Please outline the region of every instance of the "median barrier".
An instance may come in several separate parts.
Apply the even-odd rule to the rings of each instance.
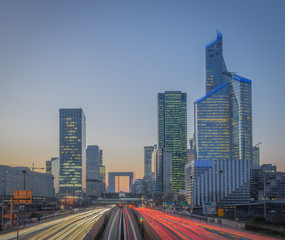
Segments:
[[[114,208],[111,208],[111,209],[107,211],[96,221],[91,229],[86,234],[83,240],[88,240],[101,239],[101,235],[102,235],[106,226],[108,219]]]
[[[144,240],[161,240],[161,239],[154,229],[151,226],[147,220],[144,220],[143,216],[136,210],[133,208],[131,208],[132,211],[136,219],[139,224],[142,235]],[[142,221],[139,220],[142,219]]]

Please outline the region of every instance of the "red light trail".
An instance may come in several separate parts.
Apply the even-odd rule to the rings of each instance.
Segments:
[[[136,208],[144,218],[156,232],[161,239],[178,240],[178,239],[187,240],[191,239],[194,240],[224,240],[228,239],[243,240],[271,240],[275,238],[266,237],[261,235],[250,233],[245,231],[228,228],[205,223],[184,218],[176,216],[155,210],[146,208]]]

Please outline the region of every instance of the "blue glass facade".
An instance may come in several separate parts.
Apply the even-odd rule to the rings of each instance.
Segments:
[[[60,147],[59,146],[60,157],[60,165],[59,188],[60,194],[66,198],[70,197],[79,197],[86,188],[86,156],[85,152],[86,146],[86,135],[85,131],[86,127],[85,120],[86,122],[85,116],[82,109],[59,109],[60,121],[59,120],[60,128],[59,141]]]
[[[223,73],[228,73],[223,56],[223,48],[222,35],[223,34],[218,31],[217,32],[217,38],[213,41],[210,43],[206,45],[206,94],[207,94],[214,90],[225,82],[226,82],[228,77],[224,74]]]
[[[152,175],[152,154],[154,150],[154,146],[145,146],[144,149],[144,177],[151,177]]]
[[[225,83],[204,97],[195,102],[194,108],[195,110],[195,136],[197,156],[197,160],[213,160],[219,158],[230,158],[230,141],[231,137],[230,128],[230,83]]]
[[[246,159],[252,161],[252,110],[251,87],[251,81],[234,74],[231,83],[231,104],[232,112],[231,116],[232,134],[232,158],[237,159]]]
[[[238,75],[227,72],[222,53],[222,34],[218,31],[217,39],[206,45],[206,95],[195,102],[195,139],[197,160],[239,159],[243,159],[252,161],[252,110],[251,87],[251,80],[242,77]]]
[[[187,97],[186,93],[178,91],[167,91],[164,93],[159,93],[158,96],[158,147],[163,148],[172,155],[172,191],[177,192],[185,189],[185,179],[184,168],[187,162],[187,103],[186,105]]]
[[[196,160],[192,163],[187,165],[185,169],[187,198],[192,205],[200,205],[206,202],[220,202],[233,204],[249,202],[250,196],[249,186],[250,178],[250,167],[252,163],[252,110],[251,87],[251,81],[236,74],[231,73],[227,71],[223,56],[222,41],[222,35],[219,31],[216,39],[210,43],[206,45],[206,95],[196,101],[194,105],[195,113],[195,139]]]

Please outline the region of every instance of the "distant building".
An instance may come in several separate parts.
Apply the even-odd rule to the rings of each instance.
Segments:
[[[285,200],[285,172],[277,172],[269,178],[265,178],[265,184],[263,181],[263,189],[260,189],[259,194],[259,199],[264,199],[264,186],[265,188],[265,198],[271,200]]]
[[[103,163],[103,150],[100,149],[100,165],[104,164]]]
[[[87,165],[86,174],[86,191],[88,195],[97,195],[101,193],[101,192],[103,177],[105,177],[102,172],[105,168],[100,169],[103,161],[102,157],[103,155],[103,151],[96,145],[88,145],[86,151],[86,167]]]
[[[252,166],[260,166],[260,148],[256,146],[257,147],[253,147],[252,150]]]
[[[46,163],[46,172],[47,174],[51,174],[51,160],[47,160]]]
[[[51,159],[51,174],[53,175],[53,179],[54,185],[55,193],[59,193],[59,171],[60,167],[59,158],[54,157],[52,158]]]
[[[196,157],[194,146],[194,140],[192,137],[190,140],[189,138],[190,149],[187,149],[187,162],[189,163],[190,161],[194,161]]]
[[[152,154],[154,150],[154,146],[145,146],[144,149],[144,176],[147,177],[151,177],[152,173]]]
[[[259,190],[264,187],[260,186],[262,185],[262,180],[261,167],[259,166],[252,166],[250,170],[250,195],[251,201],[258,201],[259,195]]]
[[[105,193],[106,191],[106,180],[105,182],[106,176],[106,167],[102,165],[100,167],[100,185],[101,185],[100,189],[101,193]]]
[[[185,189],[185,181],[184,168],[187,161],[187,94],[179,91],[167,91],[164,93],[158,93],[158,149],[164,148],[163,149],[172,155],[172,192],[178,192]]]
[[[153,190],[154,183],[153,185],[154,180],[152,179],[153,178],[148,176],[143,178],[142,189],[143,187],[142,191],[143,195],[147,197],[151,197],[153,192],[154,192],[154,188]]]
[[[143,179],[136,179],[134,185],[134,193],[137,194],[142,194],[143,188]]]
[[[66,198],[75,199],[80,197],[85,190],[86,186],[86,123],[86,119],[82,109],[80,108],[75,108],[73,109],[59,109],[60,120],[59,135],[60,170],[59,179],[59,190],[62,197]]]
[[[155,166],[155,192],[161,193],[165,196],[170,194],[172,189],[172,155],[162,148],[154,149],[154,153],[156,157]]]
[[[263,201],[264,197],[268,200],[274,201],[275,200],[285,200],[285,172],[278,172],[276,166],[275,166],[271,164],[263,164],[263,165],[251,168],[251,200],[254,201]]]
[[[2,195],[5,200],[9,200],[13,195],[14,190],[32,190],[33,203],[46,202],[53,202],[54,191],[53,190],[53,180],[51,174],[42,173],[30,170],[30,168],[26,167],[11,167],[3,165],[0,165],[0,189],[2,189]],[[3,201],[1,196],[0,201]],[[24,174],[23,171],[27,171]]]

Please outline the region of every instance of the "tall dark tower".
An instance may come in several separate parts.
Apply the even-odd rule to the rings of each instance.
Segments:
[[[158,93],[158,148],[164,148],[167,152],[172,154],[172,191],[177,192],[184,189],[185,185],[185,177],[184,168],[187,161],[187,94],[179,91],[167,91],[164,93]]]
[[[60,165],[59,186],[59,190],[62,197],[72,199],[79,198],[86,187],[86,157],[85,153],[86,145],[86,119],[82,109],[59,109],[59,118],[60,116],[59,127],[60,132],[59,135],[59,147]]]

